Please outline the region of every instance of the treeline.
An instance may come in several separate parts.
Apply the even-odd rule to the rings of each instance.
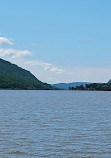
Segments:
[[[49,85],[44,83],[45,84],[42,84],[38,82],[33,82],[29,80],[22,80],[12,77],[6,77],[8,76],[3,77],[2,75],[2,78],[0,74],[0,89],[13,89],[28,90],[49,90],[54,89],[56,88],[51,88],[53,87]]]
[[[111,91],[111,84],[105,83],[101,84],[97,83],[93,83],[91,84],[86,84],[85,86],[81,85],[80,86],[76,86],[76,88],[74,87],[69,87],[69,90],[85,90],[98,91]]]

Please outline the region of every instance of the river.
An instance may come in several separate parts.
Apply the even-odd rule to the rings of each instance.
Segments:
[[[43,157],[50,158],[89,158],[111,158],[111,92],[84,91],[65,91],[59,90],[53,91],[38,91],[13,90],[1,90],[0,93],[0,158],[39,158]]]

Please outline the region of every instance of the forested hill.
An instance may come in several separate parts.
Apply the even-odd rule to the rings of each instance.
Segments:
[[[108,82],[108,84],[111,84],[111,78]]]
[[[50,90],[55,88],[50,85],[46,83],[44,83],[40,81],[32,74],[28,71],[19,67],[16,65],[2,59],[0,59],[0,89],[27,89],[32,90],[30,89],[37,90]]]

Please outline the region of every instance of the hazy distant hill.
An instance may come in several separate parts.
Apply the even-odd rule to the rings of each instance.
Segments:
[[[92,84],[89,82],[74,82],[72,83],[64,83],[52,84],[52,86],[56,86],[55,87],[60,89],[67,90],[70,88],[68,87],[72,87],[76,88],[76,86],[79,86],[83,84],[84,87],[86,84]]]
[[[28,71],[19,67],[16,65],[2,59],[0,59],[0,89],[31,89],[40,90],[44,90],[55,89],[52,86],[46,83],[44,83],[40,81],[33,75]]]

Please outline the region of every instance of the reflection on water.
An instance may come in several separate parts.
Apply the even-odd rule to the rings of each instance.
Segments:
[[[103,158],[111,158],[111,92],[104,92],[72,91],[4,91],[1,90],[0,93],[0,158],[37,158],[41,157],[54,158]]]

